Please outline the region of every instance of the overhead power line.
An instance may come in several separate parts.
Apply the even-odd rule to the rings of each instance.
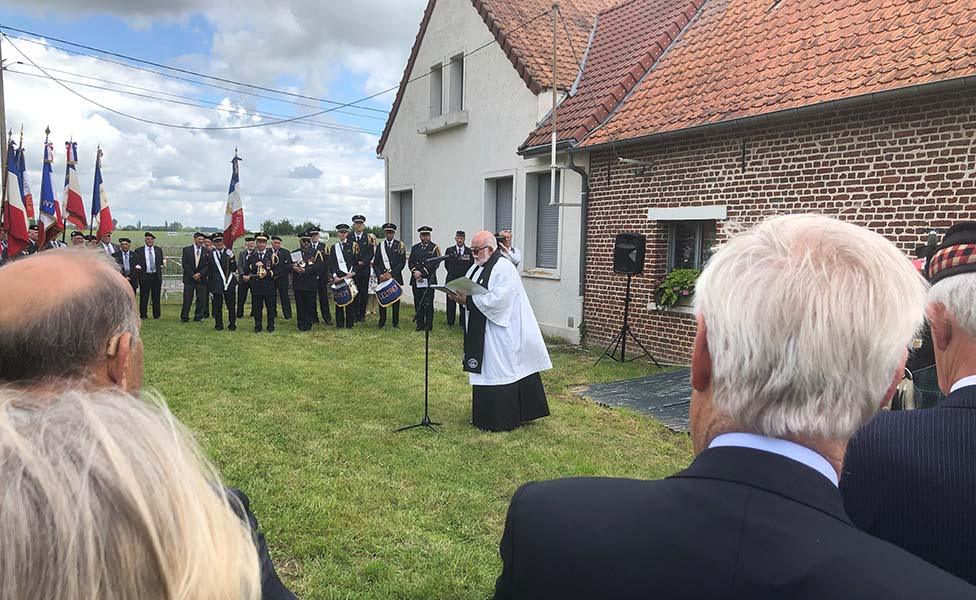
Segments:
[[[108,80],[67,70],[54,68],[47,65],[40,65],[49,72],[59,73],[105,84],[118,86],[130,89],[173,97],[185,100],[200,100],[196,98],[155,89],[147,88],[130,84]],[[335,113],[352,116],[360,118],[385,121],[385,117],[350,112],[342,110],[336,110]],[[21,61],[16,61],[14,64],[29,66]],[[315,106],[306,104],[299,104],[297,105],[315,108]],[[14,73],[27,74],[19,71],[8,71]],[[275,114],[267,112],[266,114]],[[290,101],[285,101],[290,104]]]
[[[359,100],[349,103],[344,103],[328,99],[315,97],[243,82],[172,66],[86,45],[17,28],[0,25],[0,30],[8,30],[49,40],[62,44],[146,65],[158,68],[193,76],[278,94],[315,101],[342,107],[354,106],[363,100]],[[379,112],[389,112],[369,107],[356,107]]]
[[[125,90],[119,90],[84,82],[63,80],[55,80],[92,89],[111,92],[129,96],[180,105],[214,110],[236,114],[243,113],[248,116],[256,116],[264,118],[288,118],[287,116],[273,113],[255,111],[241,107],[231,107],[216,103],[210,103],[191,98],[182,97],[172,94],[175,98],[162,97]],[[340,131],[380,135],[380,132],[365,129],[346,125],[301,119],[293,123],[315,126]],[[38,78],[49,81],[51,78],[42,74],[37,74],[14,70],[7,68],[6,73]]]
[[[309,114],[268,122],[231,126],[195,126],[161,122],[129,114],[99,103],[75,90],[51,74],[33,60],[16,45],[8,34],[0,32],[1,36],[26,60],[48,78],[76,96],[111,113],[143,123],[185,130],[210,131],[251,129],[302,121],[347,107],[364,108],[356,105],[396,90],[402,86],[396,85],[363,98]],[[54,38],[49,38],[59,42],[99,52],[165,68],[171,68],[163,65],[80,44]],[[511,39],[515,34],[540,18],[551,13],[550,9],[540,13],[508,32],[507,38]],[[464,54],[464,59],[496,43],[496,38]],[[403,85],[408,85],[431,75],[434,71],[430,70],[406,81]],[[234,84],[257,88],[288,95],[293,94],[229,80],[223,80]],[[0,25],[0,30],[4,29],[44,37],[36,33]],[[192,72],[172,67],[172,69],[193,74]],[[123,93],[118,90],[108,90],[118,93]],[[139,68],[132,65],[124,65],[133,68]],[[307,98],[322,101],[321,99],[306,97]]]

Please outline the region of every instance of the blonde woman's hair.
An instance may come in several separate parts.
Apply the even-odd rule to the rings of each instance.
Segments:
[[[117,390],[86,392],[75,390],[20,390],[0,388],[0,598],[78,600],[248,600],[260,597],[259,564],[251,532],[221,484],[217,471],[204,457],[190,435],[159,399],[141,400]]]
[[[713,401],[717,408],[754,432],[773,437],[796,435],[845,440],[877,411],[913,336],[922,323],[926,286],[907,256],[881,235],[862,227],[818,215],[806,214],[774,217],[736,236],[715,253],[696,282],[695,308],[707,325],[707,340],[712,362]]]

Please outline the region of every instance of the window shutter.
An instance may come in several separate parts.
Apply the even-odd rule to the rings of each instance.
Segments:
[[[500,178],[495,181],[496,186],[495,211],[495,233],[505,229],[512,229],[513,191],[513,178]]]
[[[409,250],[412,245],[413,224],[412,223],[412,190],[399,192],[400,216],[400,223],[401,239]]]
[[[536,250],[536,267],[542,268],[553,269],[557,268],[559,206],[550,206],[550,193],[551,185],[550,174],[538,175]],[[559,198],[560,177],[557,173],[556,184],[556,198]]]

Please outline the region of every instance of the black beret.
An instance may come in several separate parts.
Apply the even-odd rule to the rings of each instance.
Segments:
[[[130,243],[131,245],[131,241],[129,238],[123,237],[124,238],[119,238],[118,242],[121,243],[125,242],[126,243]]]
[[[944,236],[941,244],[934,250],[925,267],[925,276],[933,284],[947,277],[970,272],[976,272],[976,220],[958,223],[950,228]]]
[[[84,239],[85,235],[79,231],[76,230],[71,232],[70,237],[73,238],[80,237]]]
[[[97,238],[93,235],[89,234],[84,236],[87,241],[95,241]]]
[[[271,236],[271,240],[276,241],[282,241],[282,238],[276,235],[272,235],[274,236]]]

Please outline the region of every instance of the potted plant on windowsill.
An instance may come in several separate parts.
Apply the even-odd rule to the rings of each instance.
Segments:
[[[669,310],[676,306],[691,306],[695,283],[701,272],[699,269],[675,269],[668,273],[657,286],[654,295],[656,307],[660,310]]]

